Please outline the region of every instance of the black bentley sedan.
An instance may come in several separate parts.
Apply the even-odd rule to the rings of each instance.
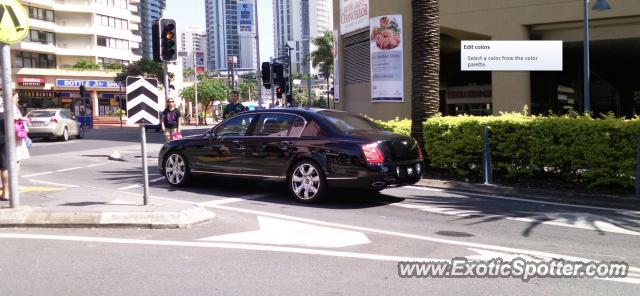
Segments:
[[[229,176],[251,179],[286,181],[291,194],[301,202],[316,202],[327,195],[329,188],[355,188],[371,192],[379,191],[387,187],[414,184],[421,178],[423,167],[423,156],[418,144],[413,138],[395,134],[384,130],[366,118],[338,110],[292,108],[261,110],[244,112],[219,124],[204,134],[167,143],[161,148],[158,163],[161,172],[172,186],[182,186],[188,183],[194,174],[206,174],[214,176]]]

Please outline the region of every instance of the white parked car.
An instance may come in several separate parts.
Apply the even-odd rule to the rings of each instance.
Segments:
[[[66,142],[70,137],[81,138],[84,136],[84,130],[74,116],[66,109],[43,109],[41,110],[33,110],[28,113],[26,117],[30,118],[29,131],[29,138],[57,138]]]

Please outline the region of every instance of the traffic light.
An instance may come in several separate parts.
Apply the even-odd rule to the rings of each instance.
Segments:
[[[159,27],[160,35],[160,60],[167,62],[172,62],[177,60],[177,55],[178,51],[177,46],[177,39],[176,24],[173,19],[160,19]]]
[[[278,86],[276,89],[276,95],[278,99],[282,98],[283,94],[284,92],[285,94],[285,88],[282,86]]]
[[[273,69],[273,74],[272,72],[274,84],[281,85],[285,84],[286,83],[286,79],[284,76],[284,68],[283,64],[275,63],[272,65]]]
[[[263,84],[266,89],[270,89],[271,87],[271,64],[268,62],[264,62],[262,63],[261,72],[262,80]]]
[[[162,62],[161,58],[160,57],[160,35],[159,24],[159,20],[154,20],[152,26],[152,42],[153,60],[156,62]]]

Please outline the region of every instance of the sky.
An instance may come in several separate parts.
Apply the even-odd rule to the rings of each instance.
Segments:
[[[205,21],[205,0],[167,0],[167,7],[165,13],[165,17],[174,19],[176,21],[179,35],[181,30],[189,26],[199,26],[206,30]],[[273,18],[272,0],[258,0],[258,19],[260,38],[260,53],[261,61],[269,61],[269,57],[273,57],[274,53]]]

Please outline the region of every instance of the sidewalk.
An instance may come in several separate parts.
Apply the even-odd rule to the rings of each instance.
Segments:
[[[194,225],[210,221],[215,217],[213,213],[197,205],[178,201],[163,199],[150,198],[150,205],[146,206],[142,205],[142,196],[137,194],[113,196],[115,192],[96,192],[92,194],[81,195],[76,192],[53,187],[26,185],[21,188],[22,207],[15,209],[9,208],[9,202],[0,201],[0,227],[66,228],[72,227],[81,228],[187,228]]]
[[[417,186],[440,189],[447,191],[459,191],[469,193],[499,195],[513,197],[520,197],[527,199],[589,206],[621,209],[634,210],[640,210],[640,199],[633,196],[622,196],[602,194],[580,193],[565,191],[560,191],[532,188],[513,187],[497,185],[486,185],[479,183],[473,183],[454,181],[431,179],[424,178],[414,185]]]

